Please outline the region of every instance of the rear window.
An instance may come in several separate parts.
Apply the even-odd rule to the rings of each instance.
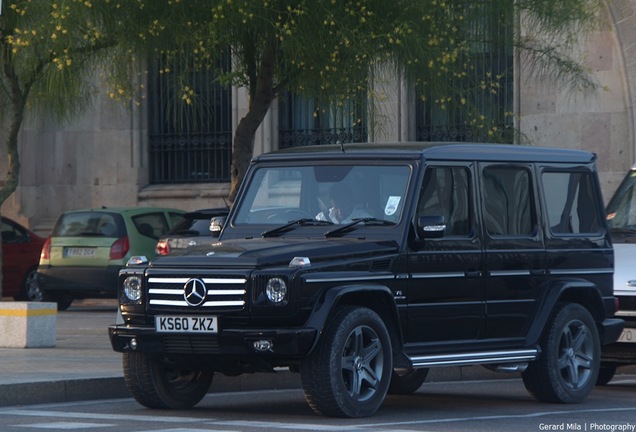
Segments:
[[[188,218],[185,219],[175,226],[172,229],[167,235],[199,236],[210,236],[210,230],[211,216],[208,216],[203,219],[195,218],[194,219]]]
[[[157,212],[155,213],[149,213],[133,217],[132,220],[138,232],[142,235],[153,239],[157,239],[167,233],[170,227],[169,228],[168,222],[163,212]]]
[[[53,230],[52,236],[57,237],[80,237],[84,236],[105,237],[122,237],[126,235],[125,225],[121,216],[115,213],[99,212],[75,212],[64,214],[60,217]]]

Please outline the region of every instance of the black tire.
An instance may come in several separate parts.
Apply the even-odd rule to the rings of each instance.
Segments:
[[[56,301],[57,305],[57,310],[60,311],[64,311],[68,309],[72,303],[74,301],[71,299],[59,299]]]
[[[37,273],[37,267],[33,267],[28,271],[22,284],[20,292],[16,300],[24,301],[28,301],[39,302],[43,301],[43,293],[39,285],[39,281]]]
[[[598,333],[595,323],[591,315],[582,305],[571,303],[559,306],[541,341],[541,355],[537,360],[531,363],[522,375],[524,384],[528,391],[540,401],[558,403],[580,403],[585,399],[594,387],[599,373],[600,363],[600,345]]]
[[[604,386],[608,384],[613,378],[617,371],[618,365],[601,365],[598,376],[596,381],[596,385],[600,386]]]
[[[128,389],[137,402],[146,407],[156,409],[188,409],[194,407],[207,394],[213,378],[213,372],[196,370],[171,368],[154,357],[144,353],[131,352],[123,354],[123,367],[125,382]]]
[[[41,295],[40,300],[33,300],[36,301],[49,302],[53,302],[57,303],[57,311],[64,311],[68,309],[74,300],[61,294],[53,294],[49,292],[40,289]]]
[[[378,314],[367,308],[350,306],[339,309],[330,320],[317,347],[311,355],[301,362],[300,368],[302,385],[307,402],[315,412],[326,416],[360,418],[373,415],[384,401],[390,382],[392,367],[392,354],[391,343],[386,326]]]
[[[425,369],[395,369],[392,371],[391,382],[388,391],[389,394],[411,394],[418,390],[424,382],[430,369]]]

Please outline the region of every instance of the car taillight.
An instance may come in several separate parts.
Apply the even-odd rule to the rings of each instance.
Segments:
[[[126,255],[130,249],[129,240],[127,236],[120,238],[113,243],[110,249],[110,254],[108,259],[113,260],[123,259]]]
[[[42,248],[41,253],[40,260],[49,260],[50,258],[51,244],[51,239],[49,236],[45,242]]]
[[[170,252],[170,247],[167,239],[162,239],[160,240],[159,240],[156,246],[156,251],[157,255],[168,255]]]

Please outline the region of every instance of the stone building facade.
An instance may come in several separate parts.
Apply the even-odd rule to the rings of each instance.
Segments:
[[[1,213],[20,222],[41,234],[46,235],[61,212],[74,209],[107,206],[167,206],[189,210],[208,207],[222,206],[229,191],[229,183],[151,184],[149,178],[148,112],[145,107],[124,107],[104,96],[98,96],[93,110],[70,124],[60,125],[48,119],[31,118],[20,134],[21,175],[18,190],[2,206]],[[574,94],[550,81],[530,78],[528,71],[515,69],[514,108],[523,143],[536,146],[579,148],[597,153],[604,195],[608,199],[625,173],[635,161],[636,148],[634,103],[636,93],[636,0],[615,0],[608,8],[599,29],[581,41],[580,49],[585,63],[599,82],[602,89],[591,95]],[[368,140],[378,142],[413,141],[415,136],[413,100],[407,84],[397,79],[385,79],[374,92],[385,94],[380,106],[382,126],[369,131]],[[276,150],[278,143],[278,105],[274,103],[256,136],[255,154]],[[236,126],[247,110],[247,97],[244,89],[232,89],[232,125]]]

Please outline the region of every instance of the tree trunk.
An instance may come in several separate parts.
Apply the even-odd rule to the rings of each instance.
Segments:
[[[26,104],[26,97],[21,90],[18,77],[13,69],[12,60],[8,52],[8,48],[4,46],[5,52],[2,58],[3,62],[3,72],[9,84],[7,88],[10,94],[12,114],[9,118],[9,125],[8,134],[6,139],[7,159],[8,168],[6,177],[3,184],[0,188],[0,207],[14,193],[17,188],[20,171],[20,163],[18,149],[18,135],[23,122]],[[0,238],[0,299],[2,296],[2,261],[3,257],[1,248],[2,244]]]
[[[262,54],[256,79],[256,83],[250,87],[255,89],[249,96],[249,105],[247,114],[241,119],[235,131],[232,153],[231,180],[231,186],[229,200],[233,203],[246,171],[253,156],[255,136],[256,131],[261,124],[275,97],[274,88],[274,70],[276,59],[276,43],[273,41],[267,44]]]

